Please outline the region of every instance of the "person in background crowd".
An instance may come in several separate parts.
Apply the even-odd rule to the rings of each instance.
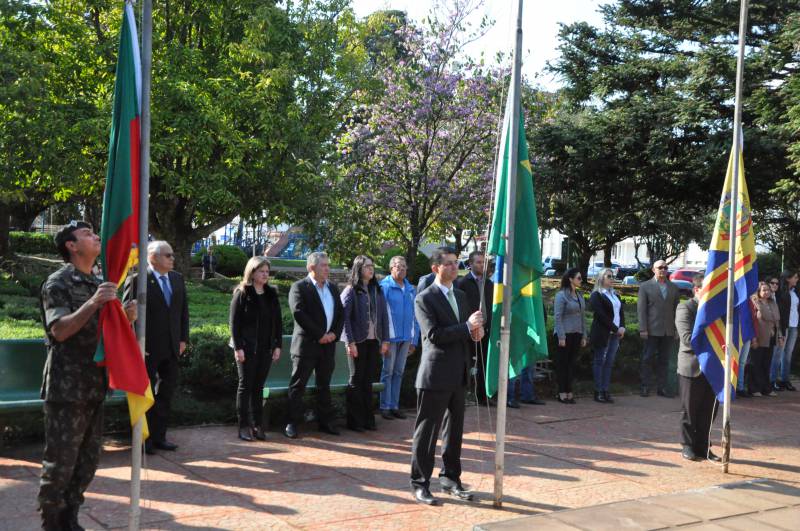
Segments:
[[[486,357],[488,349],[491,325],[494,284],[486,275],[485,268],[485,254],[480,251],[473,251],[469,256],[470,271],[466,275],[457,277],[453,285],[465,292],[468,301],[470,314],[481,310],[484,317],[484,337],[479,346],[478,352],[473,355],[473,362],[475,377],[476,397],[479,403],[485,403],[486,399],[485,381],[486,365]],[[480,307],[483,300],[483,308]]]
[[[341,339],[345,344],[348,356],[349,380],[346,393],[347,427],[353,431],[376,430],[373,408],[372,383],[377,371],[379,356],[388,354],[390,345],[387,308],[383,293],[375,278],[373,260],[369,257],[360,254],[354,259],[348,284],[341,294],[341,299],[344,311],[344,325]]]
[[[457,257],[453,249],[441,248],[434,251],[431,259],[437,279],[432,286],[417,295],[415,302],[415,312],[421,331],[423,347],[415,384],[417,391],[417,414],[413,437],[410,481],[416,502],[434,506],[437,502],[429,490],[439,432],[443,429],[442,452],[443,465],[439,477],[439,483],[443,491],[462,500],[471,500],[473,496],[461,483],[461,454],[466,397],[473,342],[481,340],[484,332],[482,314],[478,311],[469,315],[465,293],[453,286],[453,282],[458,275]]]
[[[737,398],[751,398],[752,394],[748,391],[746,383],[751,369],[748,368],[750,351],[752,344],[752,340],[747,340],[741,348],[739,355],[739,373],[737,377],[737,387],[736,394]],[[753,330],[757,330],[756,309],[752,298],[748,298],[748,314],[742,318],[750,318],[753,323]]]
[[[647,397],[654,383],[653,368],[655,364],[655,382],[657,386],[657,395],[672,398],[672,392],[667,389],[667,371],[669,359],[673,352],[675,331],[675,310],[679,302],[679,288],[669,280],[667,264],[664,260],[658,260],[653,265],[654,278],[639,285],[637,307],[640,335],[645,344],[640,360],[640,396]]]
[[[798,323],[800,299],[798,295],[798,272],[787,270],[781,273],[779,286],[775,296],[780,315],[780,328],[785,340],[785,344],[776,348],[773,357],[770,370],[770,380],[775,391],[796,391],[790,380],[791,361],[798,334]]]
[[[509,379],[508,384],[507,406],[511,408],[520,408],[519,403],[535,405],[545,405],[545,402],[539,399],[536,394],[534,385],[535,367],[531,366],[525,366],[518,376]]]
[[[294,319],[291,350],[293,368],[289,384],[288,401],[289,421],[283,432],[288,438],[298,438],[297,425],[303,418],[303,395],[310,375],[314,371],[317,393],[317,418],[319,430],[332,435],[340,435],[339,431],[333,424],[333,410],[329,383],[335,367],[335,347],[343,328],[343,311],[339,291],[334,283],[328,281],[330,266],[327,254],[323,252],[313,252],[307,258],[306,268],[310,275],[292,284],[289,294],[289,307]]]
[[[605,267],[597,275],[594,288],[590,297],[589,304],[594,312],[594,316],[590,331],[590,342],[594,353],[593,366],[594,386],[595,384],[594,400],[603,403],[614,403],[609,391],[612,367],[621,340],[624,336],[625,328],[624,304],[613,288],[614,275],[611,269]]]
[[[105,304],[117,298],[117,285],[111,282],[102,282],[92,274],[92,267],[101,250],[100,237],[94,233],[91,225],[82,221],[74,221],[58,230],[54,238],[55,245],[65,264],[42,283],[40,308],[47,341],[47,355],[41,392],[44,403],[44,433],[45,443],[38,499],[43,529],[50,531],[81,529],[78,517],[79,509],[84,501],[84,494],[96,472],[102,448],[103,416],[103,401],[108,388],[106,369],[93,361],[98,342],[98,328],[99,312]],[[136,320],[136,300],[130,300],[124,306],[129,322]]]
[[[582,276],[579,268],[570,268],[562,277],[560,287],[555,296],[554,303],[554,317],[555,323],[554,332],[557,337],[558,345],[556,350],[555,365],[558,384],[558,391],[557,398],[560,403],[575,404],[572,389],[575,366],[580,349],[587,345],[587,334],[585,322],[585,301],[582,294],[579,290],[582,282]]]
[[[277,293],[268,283],[270,271],[270,261],[262,256],[254,256],[248,260],[244,270],[242,282],[234,290],[230,306],[229,321],[231,336],[229,345],[233,348],[238,375],[238,383],[236,403],[239,426],[239,438],[246,441],[252,441],[254,437],[259,440],[265,440],[263,421],[263,390],[272,362],[278,360],[281,354],[282,338],[282,318]]]
[[[186,289],[183,276],[174,270],[175,255],[170,245],[164,241],[153,241],[148,244],[147,297],[146,314],[145,362],[155,398],[155,404],[146,412],[150,436],[145,442],[145,451],[152,455],[157,450],[176,451],[179,446],[167,440],[166,436],[172,397],[178,386],[179,358],[185,354],[189,335],[189,310]],[[139,274],[133,274],[126,279],[123,298],[127,301],[135,299]]]
[[[203,255],[201,264],[202,266],[202,281],[210,278],[214,278],[218,262],[218,258],[214,255],[214,251],[213,247],[209,247],[205,255]]]
[[[750,361],[751,365],[750,376],[750,392],[755,396],[778,396],[773,390],[769,378],[769,373],[773,350],[776,345],[783,347],[783,337],[780,328],[780,316],[777,304],[772,296],[772,292],[769,284],[763,281],[759,283],[758,290],[753,299],[756,310],[756,336],[751,342]]]
[[[710,451],[709,433],[714,414],[715,394],[707,379],[701,372],[699,362],[691,344],[691,339],[696,318],[704,276],[697,273],[692,279],[694,297],[680,304],[676,311],[675,324],[679,340],[678,362],[677,366],[679,389],[682,408],[681,426],[682,444],[682,458],[696,462],[704,458],[717,462],[721,459]]]
[[[399,401],[404,370],[407,356],[415,351],[419,338],[419,329],[414,313],[414,300],[416,296],[416,288],[406,279],[407,265],[405,258],[401,256],[393,256],[390,261],[390,275],[384,278],[380,284],[387,307],[389,335],[389,350],[383,358],[381,377],[384,388],[380,395],[380,407],[382,417],[387,420],[397,418],[405,420],[406,416],[399,408]]]

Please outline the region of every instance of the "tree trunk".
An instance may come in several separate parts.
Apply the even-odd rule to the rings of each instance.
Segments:
[[[411,241],[408,244],[406,251],[407,273],[407,277],[412,284],[416,284],[419,277],[427,273],[427,271],[416,271],[416,259],[419,247],[419,243],[422,237],[414,231],[412,231]]]
[[[9,232],[10,224],[9,226],[10,216],[6,205],[2,204],[0,207],[0,256],[10,256]]]
[[[604,256],[603,261],[604,267],[609,268],[611,267],[611,255],[615,242],[606,242],[603,248]]]
[[[578,261],[577,267],[580,269],[583,278],[586,281],[590,280],[587,275],[588,268],[592,257],[594,253],[594,249],[587,249],[583,248],[580,244],[576,242],[579,250]]]

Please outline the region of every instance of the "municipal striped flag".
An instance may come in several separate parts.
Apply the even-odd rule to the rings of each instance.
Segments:
[[[124,8],[115,85],[112,121],[101,230],[101,260],[104,279],[122,285],[128,271],[138,260],[139,185],[140,173],[140,120],[141,70],[138,42],[133,10],[130,3],[126,3]],[[127,392],[131,426],[135,424],[153,404],[153,396],[138,342],[119,299],[103,306],[100,316],[100,340],[95,357],[96,362],[107,366],[110,387]],[[143,438],[149,436],[145,419]]]
[[[510,139],[513,98],[508,98],[501,141],[502,155],[497,171],[497,182],[493,216],[487,253],[497,256],[494,277],[494,291],[491,328],[487,359],[486,392],[491,397],[497,392],[500,346],[500,328],[502,313],[504,280],[503,275],[506,246],[503,237],[506,227],[506,196],[513,163],[518,164],[516,194],[515,218],[511,234],[514,239],[512,274],[512,298],[510,312],[509,374],[511,378],[518,376],[524,368],[533,364],[536,360],[546,358],[548,354],[541,286],[542,267],[532,174],[522,116],[512,117],[520,122],[518,139]],[[518,142],[518,161],[511,161],[511,140]]]
[[[728,353],[732,356],[731,387],[731,397],[735,396],[739,364],[739,353],[743,344],[755,336],[748,300],[756,291],[758,283],[754,232],[752,222],[749,197],[746,184],[741,146],[739,146],[738,203],[735,235],[730,233],[730,213],[732,205],[732,193],[734,174],[734,151],[731,151],[725,182],[720,202],[714,231],[708,253],[706,272],[700,297],[700,302],[692,336],[692,347],[698,358],[702,371],[722,404],[724,400],[725,365],[726,319],[727,315],[729,246],[731,236],[735,241],[733,342]]]

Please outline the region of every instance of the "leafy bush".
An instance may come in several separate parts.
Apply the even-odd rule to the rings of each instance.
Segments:
[[[9,296],[26,296],[30,295],[29,290],[21,283],[13,279],[8,275],[4,275],[3,277],[0,277],[0,295],[2,295],[2,301],[7,301]]]
[[[759,276],[762,278],[769,276],[779,277],[781,270],[781,258],[777,253],[771,252],[769,253],[762,253],[757,255],[757,264]]]
[[[5,304],[2,310],[2,313],[13,319],[31,321],[40,321],[41,317],[40,311],[37,305],[24,305],[16,303],[12,303],[8,304]]]
[[[188,355],[182,358],[181,378],[182,386],[186,388],[196,397],[211,399],[220,396],[234,394],[238,381],[238,377],[232,351],[228,344],[229,333],[227,325],[205,325],[191,330],[188,348]]]
[[[9,233],[10,246],[11,250],[17,253],[28,254],[57,254],[58,252],[54,243],[52,235],[42,233],[13,231]]]
[[[218,245],[214,247],[214,253],[218,260],[217,271],[226,276],[241,276],[248,259],[247,255],[239,247],[228,245]]]

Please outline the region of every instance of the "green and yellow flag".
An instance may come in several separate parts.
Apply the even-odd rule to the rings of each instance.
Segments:
[[[510,234],[514,239],[510,320],[509,373],[512,378],[518,376],[525,367],[548,356],[545,321],[540,280],[542,268],[532,174],[522,116],[515,117],[520,121],[518,139],[510,139],[513,99],[509,97],[505,114],[503,133],[501,138],[502,156],[497,170],[495,203],[487,253],[497,256],[494,278],[494,295],[492,313],[492,324],[487,358],[486,391],[490,397],[497,392],[500,345],[500,329],[503,303],[504,269],[506,246],[503,238],[506,228],[506,197],[513,163],[518,164],[516,191],[515,218]],[[518,142],[518,161],[511,161],[511,140]]]

